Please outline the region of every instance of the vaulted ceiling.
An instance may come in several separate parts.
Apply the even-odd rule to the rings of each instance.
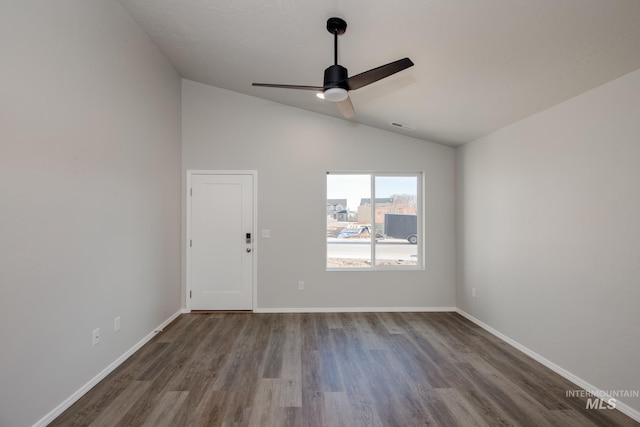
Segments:
[[[456,146],[480,137],[616,78],[640,68],[640,0],[405,0],[401,1],[337,0],[119,0],[167,56],[184,78],[323,114],[342,118],[334,104],[319,99],[310,91],[253,87],[252,82],[279,83],[322,86],[324,69],[333,63],[333,37],[326,29],[326,19],[335,16],[344,19],[348,26],[345,34],[340,36],[338,61],[353,75],[404,57],[410,57],[416,66],[350,93],[357,114],[353,121],[434,142]],[[395,127],[392,121],[416,128],[412,130]]]

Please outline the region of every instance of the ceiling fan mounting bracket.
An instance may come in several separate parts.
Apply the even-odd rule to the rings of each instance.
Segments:
[[[340,35],[345,33],[347,27],[347,23],[343,19],[335,17],[327,19],[327,29],[331,34]]]

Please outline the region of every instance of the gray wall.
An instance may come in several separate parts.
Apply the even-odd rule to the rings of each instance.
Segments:
[[[455,218],[454,205],[455,151],[450,148],[286,106],[189,81],[183,79],[183,178],[188,169],[258,170],[258,229],[270,228],[272,237],[258,240],[258,309],[377,307],[455,307]],[[425,176],[425,235],[426,267],[425,271],[383,272],[325,272],[326,200],[325,180],[327,170],[422,171]],[[305,280],[305,291],[297,291],[298,280]]]
[[[636,71],[462,147],[458,151],[458,272],[457,305],[463,310],[599,389],[606,390],[638,390],[640,383],[640,336],[638,330],[640,323],[640,158],[640,71]],[[636,410],[640,410],[640,399],[620,399]],[[477,289],[477,298],[471,298],[472,287]]]
[[[116,1],[106,0],[15,1],[0,2],[0,211],[0,426],[29,426],[41,419],[180,308],[180,80],[176,71]],[[91,330],[100,327],[103,341],[94,347],[91,343]],[[122,330],[115,334],[112,321],[121,315]]]

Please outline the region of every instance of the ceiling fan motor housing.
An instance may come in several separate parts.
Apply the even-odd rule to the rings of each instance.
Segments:
[[[324,89],[335,88],[341,88],[347,90],[349,90],[347,79],[348,79],[348,73],[346,68],[336,64],[329,67],[325,69],[324,76]]]

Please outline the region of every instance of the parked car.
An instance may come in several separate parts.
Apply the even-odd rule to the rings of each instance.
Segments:
[[[362,236],[364,234],[370,235],[371,231],[371,226],[368,224],[351,224],[341,230],[337,237],[340,238],[349,238],[358,236]],[[376,238],[378,239],[384,237],[382,233],[376,230]]]
[[[358,236],[365,232],[370,232],[370,225],[355,224],[351,224],[342,229],[338,235],[338,238],[348,238]]]

